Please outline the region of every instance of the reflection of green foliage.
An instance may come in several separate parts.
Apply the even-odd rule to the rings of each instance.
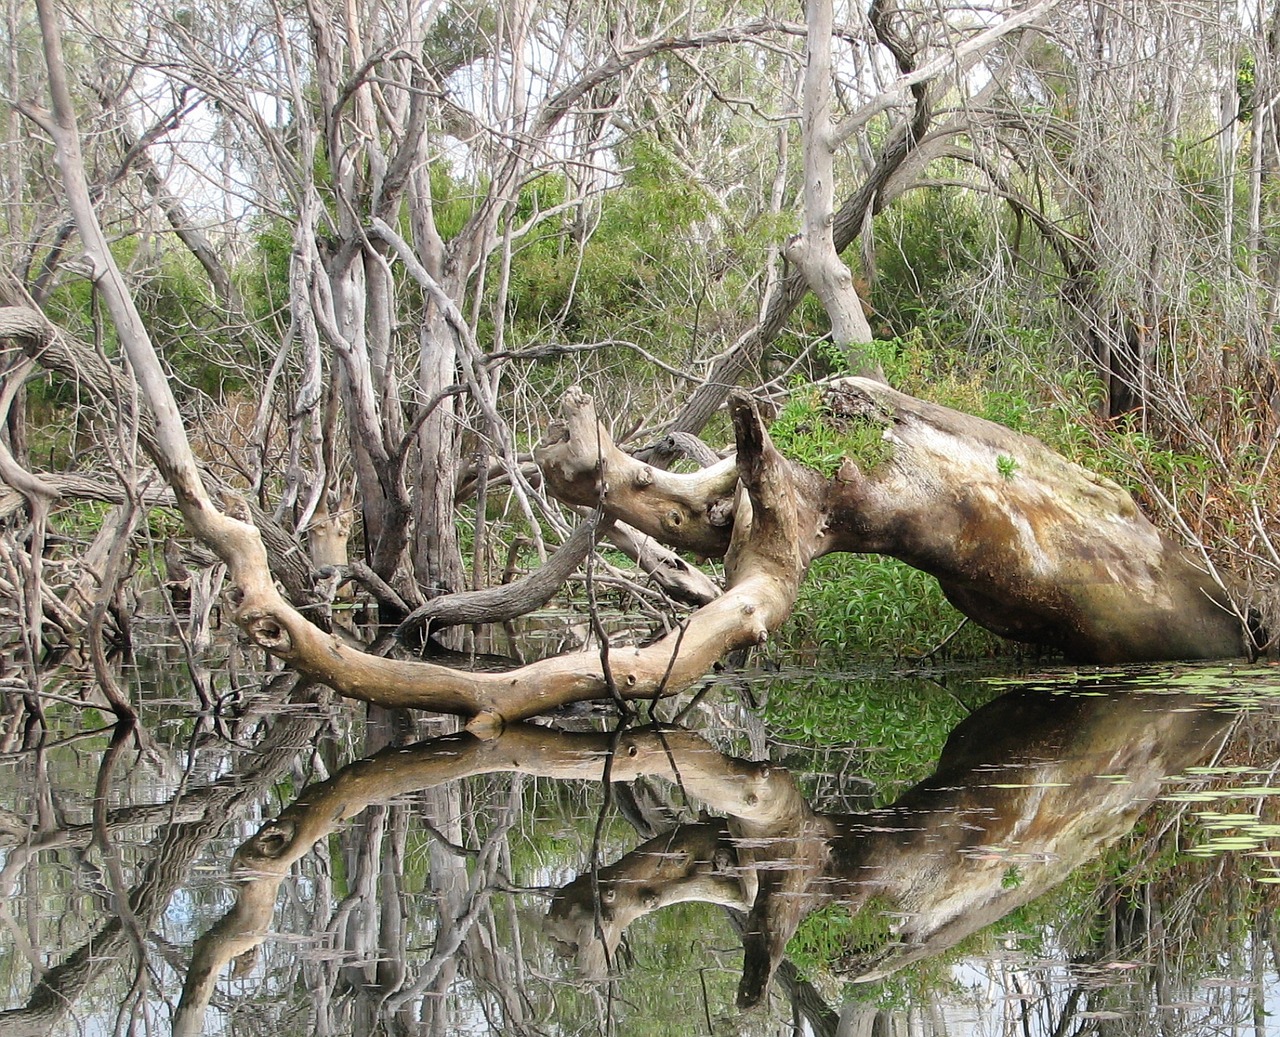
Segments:
[[[904,788],[928,775],[952,729],[975,707],[998,693],[995,689],[965,686],[963,701],[958,695],[927,681],[841,678],[819,675],[801,679],[779,680],[771,687],[765,716],[781,741],[798,744],[847,747],[856,762],[855,771],[873,785],[878,802],[888,802]]]
[[[892,904],[884,898],[874,896],[853,912],[845,904],[834,904],[809,914],[801,923],[787,945],[787,955],[800,970],[811,977],[821,971],[839,970],[854,960],[882,949],[892,938]]]
[[[618,1032],[639,1037],[681,1037],[693,1033],[706,1033],[702,1005],[714,1015],[721,1015],[734,1001],[738,975],[732,968],[707,968],[707,946],[730,946],[736,941],[722,907],[704,903],[677,904],[641,918],[630,927],[628,941],[633,958],[619,981]],[[575,1032],[562,1027],[561,1032]]]

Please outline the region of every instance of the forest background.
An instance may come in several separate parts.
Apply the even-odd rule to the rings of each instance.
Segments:
[[[775,438],[802,461],[823,465],[811,431],[814,382],[849,370],[878,369],[898,389],[1026,431],[1118,481],[1156,522],[1242,583],[1245,609],[1275,610],[1280,441],[1280,4],[1040,1],[1026,4],[873,3],[870,8],[666,3],[226,3],[161,8],[138,4],[8,4],[0,244],[6,303],[39,308],[66,334],[36,365],[20,348],[6,352],[4,591],[19,619],[29,668],[50,642],[121,638],[138,588],[191,569],[198,612],[212,607],[221,573],[193,550],[139,443],[146,437],[130,366],[97,287],[103,277],[66,202],[58,87],[77,119],[87,194],[151,341],[155,344],[206,477],[247,499],[277,562],[277,576],[295,601],[323,610],[352,576],[396,622],[438,593],[497,586],[537,567],[569,537],[575,517],[547,495],[529,450],[572,385],[590,392],[613,437],[629,450],[693,452],[692,433],[718,448],[732,441],[722,406],[733,385],[744,385],[776,416]],[[929,578],[886,559],[844,556],[819,562],[783,643],[812,650],[890,656],[928,651],[960,622]],[[589,564],[578,600],[605,596],[668,629],[715,589],[653,587],[645,573],[688,574],[652,543]],[[830,229],[861,299],[847,326],[810,294],[792,246],[815,210]],[[830,122],[808,118],[806,35],[830,18]],[[812,142],[826,145],[827,214],[813,208]],[[973,630],[949,649],[975,655],[1000,649]],[[297,555],[296,587],[280,576]]]

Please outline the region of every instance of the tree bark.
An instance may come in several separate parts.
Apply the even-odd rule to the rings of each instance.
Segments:
[[[802,125],[804,152],[803,229],[786,244],[785,255],[795,265],[823,305],[831,323],[831,336],[836,347],[845,351],[853,371],[865,366],[865,357],[857,347],[872,342],[872,334],[853,284],[851,272],[841,258],[834,239],[834,155],[837,141],[831,117],[832,73],[831,43],[834,27],[832,0],[807,0],[805,7],[807,28]]]
[[[889,456],[880,464],[861,468],[847,461],[828,486],[822,549],[887,553],[937,577],[948,598],[966,615],[1004,637],[1055,648],[1080,661],[1111,663],[1158,659],[1233,657],[1249,652],[1246,618],[1236,605],[1239,589],[1214,576],[1198,558],[1155,528],[1121,487],[1064,459],[1037,440],[986,421],[912,398],[866,378],[834,382],[826,389],[827,410],[836,424],[869,422],[880,429]]]

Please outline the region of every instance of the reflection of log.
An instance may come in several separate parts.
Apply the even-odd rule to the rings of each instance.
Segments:
[[[698,899],[747,910],[741,1004],[759,1004],[799,923],[814,909],[840,903],[855,912],[870,902],[892,907],[895,933],[884,946],[853,949],[846,966],[862,979],[878,976],[947,947],[1050,888],[1127,831],[1159,792],[1161,779],[1201,759],[1229,722],[1231,715],[1204,708],[1169,708],[1169,697],[1128,692],[1067,699],[1033,691],[1008,695],[967,718],[951,736],[934,775],[880,811],[833,815],[812,812],[786,769],[724,757],[697,736],[679,729],[639,729],[618,736],[574,735],[516,724],[488,742],[465,733],[378,754],[311,788],[237,851],[235,869],[241,877],[236,906],[197,944],[179,1015],[194,1034],[221,967],[265,938],[282,877],[301,855],[370,802],[468,775],[509,771],[572,779],[603,778],[607,757],[614,782],[649,774],[679,781],[686,793],[726,816],[661,834],[592,876],[581,877],[556,894],[547,928],[557,945],[594,976],[606,971],[629,923],[670,903]]]
[[[895,936],[883,947],[857,949],[845,968],[857,979],[873,979],[942,950],[1059,884],[1072,870],[1124,835],[1159,794],[1163,778],[1203,759],[1232,719],[1230,714],[1182,703],[1172,710],[1168,696],[1123,691],[1107,694],[1099,689],[1096,697],[1051,697],[1038,690],[1010,693],[971,715],[951,734],[934,775],[882,810],[846,815],[823,815],[831,830],[820,846],[810,844],[803,895],[795,895],[794,866],[784,874],[792,894],[769,903],[765,875],[745,940],[744,978],[738,995],[744,1006],[758,1003],[799,920],[816,908],[838,902],[853,912],[880,898],[893,907]]]
[[[224,778],[173,803],[153,808],[163,826],[151,844],[155,851],[128,896],[131,913],[144,933],[157,925],[176,890],[189,880],[191,866],[207,844],[261,797],[295,761],[300,750],[312,744],[322,723],[317,711],[297,712],[285,716],[255,750],[253,764],[231,778]],[[118,914],[107,919],[89,940],[70,951],[38,980],[25,1006],[0,1012],[0,1034],[4,1037],[34,1037],[55,1032],[60,1021],[73,1010],[92,984],[135,949],[135,939]],[[61,845],[75,840],[79,833],[39,833],[36,837],[40,846]],[[198,817],[189,817],[191,799],[199,804]],[[9,853],[10,863],[17,858],[18,850]],[[306,697],[298,691],[299,704]]]
[[[654,837],[622,858],[618,863],[581,875],[557,893],[547,917],[546,931],[561,952],[574,958],[581,973],[595,978],[606,976],[626,927],[641,916],[673,904],[694,901],[715,903],[747,912],[754,897],[753,873],[741,870],[724,821],[713,821],[699,824],[683,825]]]
[[[329,780],[311,787],[237,850],[232,868],[237,878],[237,904],[197,942],[174,1024],[174,1034],[198,1034],[219,973],[231,960],[253,949],[265,938],[280,884],[292,865],[321,840],[370,804],[447,781],[485,773],[516,772],[568,779],[600,780],[611,755],[610,780],[625,781],[644,775],[678,778],[690,795],[716,803],[742,817],[754,817],[765,829],[786,826],[790,817],[809,813],[788,771],[724,757],[699,737],[681,729],[646,728],[626,733],[616,740],[605,735],[567,734],[540,727],[512,723],[497,737],[486,741],[467,733],[447,736],[407,748],[393,747],[346,767]],[[706,837],[713,825],[689,835],[712,854],[704,869],[689,854],[691,886],[716,892],[717,902],[744,904],[750,897],[731,895],[731,886],[739,880],[729,862],[737,851],[726,846],[717,851]],[[638,883],[617,884],[619,909],[614,922],[619,939],[626,922],[661,905],[646,906],[651,890]],[[649,869],[661,859],[650,851],[640,869]]]
[[[1059,884],[1077,867],[1126,834],[1162,791],[1162,780],[1204,760],[1220,742],[1234,715],[1157,693],[1098,688],[1086,696],[1049,696],[1038,688],[1007,694],[967,718],[950,736],[934,774],[882,810],[840,819],[839,834],[831,846],[832,869],[841,881],[833,891],[839,900],[855,905],[882,892],[902,913],[893,943],[850,964],[857,979],[870,980],[945,949]]]

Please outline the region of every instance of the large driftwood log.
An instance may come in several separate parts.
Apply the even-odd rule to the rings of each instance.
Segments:
[[[836,550],[891,554],[936,576],[953,602],[976,621],[1004,636],[1060,649],[1076,659],[1102,662],[1239,656],[1246,652],[1244,626],[1227,593],[1190,553],[1153,528],[1121,488],[1068,462],[1037,441],[991,423],[903,395],[876,381],[854,378],[829,383],[815,420],[877,445],[870,459],[847,457],[830,477],[778,454],[751,400],[739,394],[730,402],[738,453],[697,473],[676,475],[648,465],[623,453],[598,421],[590,398],[576,390],[565,395],[563,414],[536,452],[550,490],[567,503],[594,507],[682,550],[725,558],[726,592],[694,613],[681,630],[645,648],[615,648],[607,658],[577,652],[503,674],[470,674],[430,664],[376,658],[347,646],[307,619],[276,585],[255,514],[231,500],[223,511],[210,500],[179,423],[169,414],[144,440],[167,478],[189,525],[230,567],[232,615],[249,636],[290,666],[350,697],[383,705],[422,708],[500,721],[536,715],[572,701],[602,697],[651,698],[687,688],[728,651],[762,641],[785,620],[811,559]],[[0,331],[38,345],[52,338],[39,316],[0,310]],[[308,572],[289,582],[305,588]]]
[[[1236,657],[1249,649],[1245,619],[1232,604],[1232,590],[1192,553],[1157,530],[1120,486],[1063,458],[1039,441],[994,423],[902,394],[873,379],[847,378],[825,384],[813,420],[848,438],[851,452],[828,479],[799,463],[787,462],[798,517],[797,563],[839,550],[894,556],[936,577],[948,597],[964,614],[1002,636],[1063,651],[1074,660],[1107,663],[1160,659]],[[725,486],[736,470],[734,457],[690,476],[661,472],[624,455],[596,422],[588,399],[579,396],[566,401],[570,416],[537,452],[554,494],[568,500],[602,499],[606,514],[628,520],[688,550],[714,554],[739,517],[730,511]]]
[[[1222,658],[1246,654],[1246,623],[1233,607],[1229,591],[1195,556],[1155,528],[1121,487],[1068,461],[1037,440],[988,421],[909,397],[877,382],[854,378],[837,381],[826,388],[826,407],[834,422],[869,422],[881,426],[889,456],[870,469],[846,463],[826,490],[822,551],[865,551],[892,555],[937,577],[948,598],[965,614],[999,635],[1062,650],[1073,659],[1101,663],[1184,658]]]
[[[592,507],[602,502],[608,514],[673,547],[710,557],[722,556],[729,547],[739,475],[735,457],[725,458],[693,474],[675,474],[633,458],[619,449],[606,429],[598,422],[592,399],[576,387],[565,394],[560,420],[553,421],[534,454],[554,495],[563,502]]]

